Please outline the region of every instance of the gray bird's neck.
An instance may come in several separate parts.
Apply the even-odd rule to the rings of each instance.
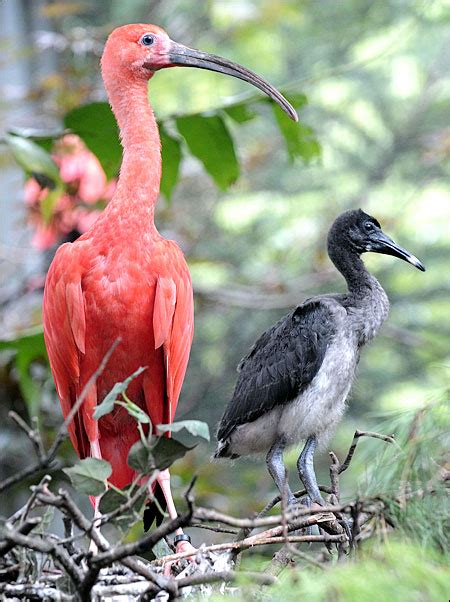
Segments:
[[[346,280],[349,292],[341,297],[342,304],[345,306],[352,321],[352,325],[357,337],[358,345],[362,346],[376,336],[381,326],[388,316],[389,308],[389,300],[384,290],[376,278],[368,271],[359,255],[351,250],[339,249],[337,253],[330,252],[330,258]]]

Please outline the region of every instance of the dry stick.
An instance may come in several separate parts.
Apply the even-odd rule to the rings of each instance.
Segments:
[[[0,483],[0,493],[29,476],[46,469],[51,465],[62,442],[66,436],[66,430],[76,414],[80,409],[90,389],[94,384],[105,368],[112,354],[121,341],[118,337],[105,355],[98,368],[93,374],[87,382],[80,395],[71,409],[64,422],[59,429],[54,442],[47,453],[42,456],[40,450],[38,453],[38,445],[36,442],[36,432],[32,429],[21,419],[17,420],[13,412],[12,417],[21,428],[23,428],[35,447],[38,455],[38,462],[31,466],[22,470]]]
[[[129,556],[143,553],[151,549],[155,544],[166,536],[181,528],[188,526],[192,515],[191,510],[160,526],[150,534],[143,537],[137,541],[116,546],[104,552],[98,554],[89,559],[89,564],[93,567],[97,567],[102,568],[109,565],[115,561],[119,561]]]
[[[275,506],[281,501],[281,496],[277,495],[258,513],[257,518],[263,517]],[[306,488],[298,491],[293,494],[296,499],[300,498],[307,494]],[[330,494],[332,493],[332,490],[329,486],[319,485],[319,490],[325,493]]]
[[[360,431],[357,429],[354,435],[353,440],[346,457],[343,463],[339,466],[338,475],[348,469],[357,445],[359,438],[364,436],[369,437],[380,439],[387,442],[391,443],[396,444],[395,440],[394,435],[383,435],[375,432],[365,431]]]
[[[280,525],[281,515],[276,515],[259,519],[257,518],[249,518],[241,519],[219,512],[209,509],[200,507],[195,509],[193,517],[197,520],[220,522],[234,527],[243,528],[247,527],[256,528],[276,525]],[[290,522],[302,517],[319,514],[329,515],[336,512],[341,512],[350,508],[351,503],[346,504],[328,505],[319,507],[307,508],[297,508],[290,510],[287,514],[288,521]],[[304,525],[297,525],[297,529]]]
[[[281,501],[280,495],[277,495],[269,502],[266,505],[259,513],[255,514],[254,519],[259,519],[265,517],[267,513]],[[239,532],[236,538],[237,541],[241,540],[248,536],[253,531],[254,527],[243,527]],[[294,497],[298,499],[302,497],[307,494],[307,491],[304,489],[293,493]],[[322,485],[319,485],[319,490],[328,494],[333,493],[330,487]]]
[[[124,503],[119,506],[114,510],[107,514],[102,515],[98,523],[98,527],[106,524],[118,516],[119,516],[133,507],[133,506],[152,484],[155,479],[160,471],[155,471],[146,482],[139,486],[131,497],[127,499]]]
[[[57,496],[49,492],[41,492],[38,497],[42,504],[55,506],[62,512],[69,516],[80,530],[91,536],[94,541],[100,550],[105,551],[110,549],[109,544],[99,532],[93,528],[92,521],[86,518],[72,499],[66,490],[60,489]],[[164,577],[156,574],[146,565],[136,559],[128,558],[123,558],[120,563],[152,582],[153,582],[161,588],[167,591],[171,588],[167,583],[168,580]]]
[[[0,592],[3,596],[3,599],[12,598],[16,600],[44,600],[42,601],[54,600],[60,602],[73,602],[73,596],[65,593],[51,586],[37,583],[33,584],[0,583]]]
[[[394,437],[394,435],[383,435],[379,433],[368,431],[361,431],[356,428],[352,442],[344,462],[341,464],[335,453],[331,451],[329,453],[331,459],[330,472],[330,478],[335,501],[340,502],[340,492],[339,475],[348,469],[357,446],[358,441],[360,437],[370,437],[379,439],[391,443],[396,444]],[[352,531],[352,541],[354,541],[359,532],[359,527],[358,523],[360,511],[358,503],[356,502],[355,506],[350,509],[353,518]]]
[[[28,535],[31,531],[41,523],[41,517],[34,517],[33,518],[29,518],[19,525],[17,532],[24,535]],[[4,555],[14,548],[15,544],[13,541],[7,539],[4,541],[0,541],[0,555]],[[8,529],[14,528],[8,522],[5,528]],[[3,528],[0,532],[0,536],[4,536],[4,531]]]
[[[225,533],[235,535],[239,532],[235,529],[220,527],[221,526],[206,525],[200,522],[192,521],[189,526],[201,529],[208,530],[219,533]]]
[[[48,540],[41,537],[40,538],[24,535],[18,530],[10,528],[7,524],[3,534],[4,539],[16,546],[27,548],[52,556],[56,562],[62,566],[77,587],[82,581],[83,576],[82,572],[68,553],[54,542]]]
[[[263,545],[267,545],[275,543],[285,543],[286,539],[282,532],[282,527],[272,528],[260,534],[252,536],[243,540],[207,546],[200,548],[200,553],[216,552],[230,550],[243,550]],[[345,536],[341,534],[333,535],[325,535],[298,536],[294,535],[287,536],[288,541],[295,543],[302,543],[306,542],[310,543],[321,542],[341,542]],[[162,557],[153,561],[154,564],[158,565],[176,561],[193,555],[191,553],[185,552]],[[294,524],[289,526],[289,531],[298,529],[302,526],[308,526],[303,524]]]
[[[32,428],[24,421],[20,415],[13,411],[9,411],[8,415],[27,435],[33,445],[35,449],[36,454],[39,460],[43,461],[46,455],[45,451],[40,434],[38,429]]]

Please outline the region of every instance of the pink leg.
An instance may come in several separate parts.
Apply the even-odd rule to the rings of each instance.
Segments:
[[[170,471],[167,469],[160,472],[157,478],[157,480],[163,492],[164,497],[166,501],[168,513],[170,518],[173,519],[178,516],[172,496],[170,484]],[[197,550],[187,541],[181,541],[176,544],[177,553],[191,552],[195,554]],[[180,527],[175,533],[179,535],[183,534],[183,531]]]
[[[94,524],[94,528],[98,535],[101,537],[100,528],[96,526],[96,521],[101,515],[99,508],[100,496],[92,498],[91,496],[91,501],[93,501],[94,511],[94,515],[93,520]],[[91,457],[98,459],[102,459],[101,451],[98,438],[91,442]],[[98,548],[95,542],[91,539],[89,547],[89,551],[95,554],[98,552]]]

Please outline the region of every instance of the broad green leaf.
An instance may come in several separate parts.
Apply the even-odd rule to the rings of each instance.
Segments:
[[[113,489],[108,489],[101,497],[99,507],[100,512],[104,514],[109,513],[113,511],[119,506],[127,501],[127,497],[126,494],[121,494]]]
[[[129,499],[129,494],[127,490],[124,490],[122,494],[113,489],[108,489],[102,496],[100,500],[99,509],[101,513],[106,514],[114,511]],[[125,520],[129,520],[133,512],[133,510],[138,511],[141,509],[147,498],[147,492],[143,491],[133,506],[133,508],[120,515],[116,520],[122,522]]]
[[[65,126],[80,137],[84,141],[86,145],[98,158],[103,168],[108,179],[115,178],[118,174],[122,158],[122,148],[119,139],[119,133],[117,124],[114,116],[108,103],[104,102],[95,102],[73,109],[65,115],[64,122]]]
[[[60,182],[60,177],[58,168],[49,153],[40,146],[31,140],[7,133],[4,138],[14,157],[17,162],[24,170],[29,175],[36,174],[45,176],[55,183]]]
[[[181,145],[179,140],[168,134],[162,124],[159,124],[159,128],[162,147],[162,177],[160,187],[162,193],[169,201],[178,180],[179,174],[179,170],[182,156]]]
[[[247,121],[251,120],[256,116],[256,112],[251,109],[248,103],[237,103],[223,108],[224,112],[237,123],[243,123]]]
[[[76,490],[87,495],[98,496],[102,494],[106,489],[106,480],[111,475],[112,471],[111,465],[107,461],[94,458],[85,458],[70,468],[62,469],[70,477],[72,484]]]
[[[177,459],[181,458],[189,451],[195,448],[197,445],[190,446],[186,446],[172,438],[160,437],[153,448],[152,452],[154,459],[155,467],[160,470],[164,470],[172,465]]]
[[[47,358],[42,328],[27,331],[15,339],[7,340],[0,340],[0,350],[11,350],[15,352],[15,365],[18,376],[20,390],[27,404],[27,408],[30,416],[34,416],[38,414],[40,401],[42,396],[42,391],[30,374],[30,367],[33,361]]]
[[[196,420],[185,420],[183,421],[178,421],[171,424],[165,424],[157,425],[158,431],[163,432],[178,432],[185,429],[194,436],[201,437],[210,442],[210,436],[208,424],[202,421]]]
[[[128,465],[137,472],[146,475],[151,474],[155,468],[155,464],[153,454],[151,449],[147,447],[139,440],[130,448],[127,460]]]
[[[184,138],[191,153],[202,162],[206,170],[220,189],[225,190],[238,179],[239,171],[239,166],[232,139],[222,117],[215,115],[205,116],[201,114],[176,118],[177,129]]]
[[[139,367],[135,372],[122,382],[116,383],[100,404],[96,408],[93,415],[94,419],[99,420],[103,416],[109,413],[113,410],[115,402],[118,401],[119,396],[126,392],[127,388],[133,379],[134,379],[144,371],[147,367]]]
[[[314,134],[313,130],[309,127],[300,123],[293,122],[292,120],[286,118],[286,115],[278,105],[273,104],[273,110],[280,130],[284,138],[289,155],[292,161],[297,157],[301,157],[306,163],[320,156],[320,146]]]

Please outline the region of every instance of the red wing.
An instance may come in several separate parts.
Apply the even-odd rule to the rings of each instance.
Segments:
[[[188,362],[193,335],[193,299],[191,279],[186,268],[181,275],[177,275],[176,283],[172,278],[162,277],[158,278],[155,300],[153,323],[156,349],[163,344],[166,377],[166,394],[168,405],[164,414],[166,423],[172,423],[176,409]]]
[[[64,417],[68,414],[77,397],[79,387],[80,369],[80,354],[85,352],[85,334],[86,326],[85,322],[84,301],[81,285],[81,275],[74,256],[72,244],[67,243],[59,248],[47,275],[43,303],[43,317],[45,342],[57,391],[61,404]],[[83,458],[89,451],[89,441],[79,414],[69,426],[69,433],[73,444],[79,455]]]

